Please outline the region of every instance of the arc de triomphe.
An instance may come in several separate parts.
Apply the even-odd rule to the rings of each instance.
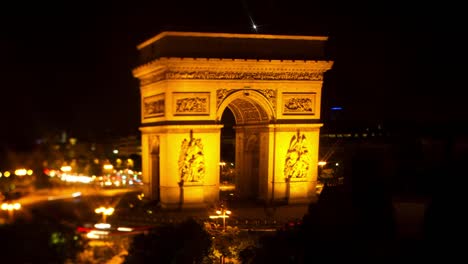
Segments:
[[[306,202],[315,198],[319,141],[321,93],[324,73],[332,67],[333,61],[325,60],[324,51],[327,37],[183,32],[163,32],[139,45],[140,63],[133,71],[133,75],[140,80],[141,106],[142,159],[143,180],[146,184],[144,192],[147,197],[159,201],[164,208],[180,207],[184,208],[203,207],[218,201],[220,177],[221,118],[226,108],[231,110],[235,118],[235,139],[236,193],[240,199],[255,199],[270,203],[285,201],[289,203]]]

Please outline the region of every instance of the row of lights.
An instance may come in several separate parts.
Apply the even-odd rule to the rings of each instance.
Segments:
[[[2,203],[1,208],[3,211],[7,211],[9,216],[9,221],[13,222],[14,220],[14,212],[20,210],[21,208],[21,204],[19,203]]]
[[[29,169],[28,170],[23,168],[22,169],[18,169],[14,171],[14,175],[19,176],[24,176],[29,175],[30,177],[33,173],[33,170]],[[0,172],[0,178],[4,176],[5,177],[7,178],[11,176],[11,172],[9,171],[5,171],[4,173]]]

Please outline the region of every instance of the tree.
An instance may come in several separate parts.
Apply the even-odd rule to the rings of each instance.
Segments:
[[[40,221],[28,222],[18,221],[14,224],[0,227],[0,252],[3,263],[37,263],[39,260],[44,263],[64,263],[68,260],[73,258],[77,252],[81,250],[82,246],[82,241],[75,233],[73,228],[58,223],[46,221]]]
[[[224,263],[248,263],[249,259],[254,257],[248,255],[254,251],[250,250],[256,246],[257,236],[251,233],[246,232],[242,232],[236,227],[227,226],[227,228],[223,231],[215,227],[214,228],[209,224],[205,224],[205,229],[211,234],[212,242],[212,246],[209,253],[204,260],[204,263],[215,263],[224,258]]]
[[[160,263],[201,263],[204,256],[208,254],[208,251],[211,245],[211,239],[209,234],[204,230],[202,226],[193,219],[190,218],[179,224],[175,225],[169,225],[155,229],[146,234],[136,236],[131,244],[128,255],[124,263],[152,263],[156,260]]]

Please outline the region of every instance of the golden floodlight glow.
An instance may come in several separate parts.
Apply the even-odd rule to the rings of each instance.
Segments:
[[[62,172],[70,172],[72,170],[71,166],[62,166],[61,169]]]
[[[21,204],[19,203],[4,203],[1,205],[1,209],[4,210],[8,211],[19,210],[21,208]]]
[[[103,213],[101,214],[108,215],[112,215],[114,211],[114,208],[110,207],[109,208],[103,207],[98,207],[100,208],[96,208],[95,211],[98,214]]]
[[[15,175],[18,176],[25,176],[27,174],[27,170],[23,168],[21,169],[19,169],[15,170]]]
[[[109,216],[113,214],[114,210],[115,209],[111,207],[105,208],[107,207],[100,207],[95,209],[95,213],[100,214],[102,214],[102,222],[105,223],[106,223],[107,216]]]

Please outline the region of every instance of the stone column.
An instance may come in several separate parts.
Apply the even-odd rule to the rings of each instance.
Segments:
[[[219,180],[220,134],[221,125],[166,125],[147,128],[157,134],[159,138],[159,167],[160,171],[159,188],[160,203],[163,208],[199,208],[218,201],[219,197]],[[147,167],[151,170],[151,165]]]
[[[298,203],[307,203],[316,198],[315,189],[317,178],[317,172],[319,133],[320,124],[296,124],[294,125],[271,125],[270,130],[272,137],[269,143],[276,152],[270,154],[271,165],[270,166],[271,170],[269,175],[271,202],[277,202]]]

